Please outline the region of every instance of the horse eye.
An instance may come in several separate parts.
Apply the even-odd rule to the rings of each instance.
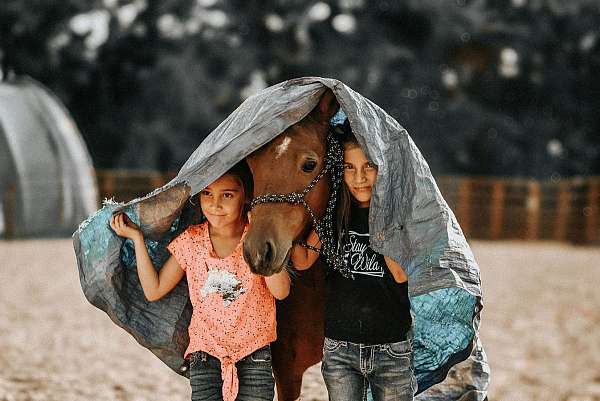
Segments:
[[[317,164],[317,161],[313,160],[306,160],[302,166],[302,170],[307,173],[312,172],[315,168]]]

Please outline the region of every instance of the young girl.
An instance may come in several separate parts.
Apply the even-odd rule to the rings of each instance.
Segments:
[[[208,222],[189,227],[169,244],[168,249],[172,254],[158,272],[154,268],[145,245],[142,231],[122,214],[113,215],[110,225],[118,235],[131,239],[134,244],[139,278],[145,295],[149,301],[158,300],[171,291],[186,274],[193,310],[189,331],[190,342],[184,357],[190,361],[190,382],[192,390],[192,401],[207,400],[259,400],[272,401],[274,396],[274,380],[272,374],[269,344],[276,339],[275,304],[274,298],[283,299],[289,294],[290,282],[286,270],[267,278],[252,274],[242,258],[242,240],[247,224],[245,205],[251,193],[251,177],[243,161],[200,192],[200,207]]]
[[[341,139],[344,146],[344,182],[338,207],[337,228],[339,246],[343,247],[345,260],[352,274],[352,278],[346,278],[336,270],[329,269],[326,280],[325,325],[325,339],[322,371],[331,401],[341,401],[366,400],[369,386],[375,401],[399,401],[412,400],[416,389],[416,381],[413,371],[410,304],[408,296],[407,277],[402,267],[393,260],[372,250],[369,245],[369,206],[377,174],[377,167],[367,159],[346,122],[345,127],[346,135]],[[318,253],[295,244],[290,258],[297,269],[307,269],[318,259]],[[308,236],[307,243],[320,249],[321,243],[313,230]]]

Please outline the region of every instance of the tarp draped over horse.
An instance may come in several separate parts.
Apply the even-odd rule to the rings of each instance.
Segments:
[[[172,181],[148,195],[123,205],[108,203],[85,222],[73,235],[83,291],[89,301],[107,313],[115,323],[126,330],[173,369],[181,373],[182,357],[187,341],[187,326],[191,311],[185,282],[180,283],[173,292],[158,302],[150,303],[145,300],[138,281],[131,244],[117,237],[108,226],[109,216],[117,209],[123,209],[145,232],[151,256],[158,266],[167,258],[166,244],[184,228],[202,219],[196,208],[187,201],[238,162],[308,115],[328,88],[332,90],[363,149],[379,169],[371,203],[369,224],[373,249],[400,262],[407,270],[414,323],[415,369],[420,389],[424,390],[444,379],[451,367],[457,372],[448,378],[458,382],[446,387],[441,383],[420,396],[429,399],[458,399],[468,394],[473,400],[485,398],[489,379],[489,368],[477,334],[482,303],[479,269],[454,215],[441,195],[427,164],[404,128],[383,110],[339,81],[315,77],[293,79],[267,88],[246,100],[203,141]]]

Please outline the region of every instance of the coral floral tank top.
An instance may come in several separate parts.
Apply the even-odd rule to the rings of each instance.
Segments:
[[[276,324],[275,301],[266,285],[264,277],[252,273],[243,259],[241,240],[231,255],[220,259],[214,251],[209,234],[208,221],[202,224],[190,226],[170,243],[168,248],[186,274],[193,311],[189,331],[190,342],[185,354],[186,359],[191,352],[203,351],[219,359],[221,363],[221,372],[223,380],[223,401],[234,401],[238,392],[239,385],[235,363],[246,356],[270,343],[276,339]]]

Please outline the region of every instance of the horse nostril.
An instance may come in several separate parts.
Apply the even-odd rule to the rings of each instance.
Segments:
[[[273,261],[274,255],[274,248],[271,242],[270,241],[266,241],[265,245],[264,260],[265,264],[268,265]]]
[[[272,240],[262,240],[256,246],[252,246],[249,244],[243,246],[243,255],[244,259],[249,266],[252,272],[261,274],[267,269],[268,269],[275,259],[275,255],[276,249]]]

